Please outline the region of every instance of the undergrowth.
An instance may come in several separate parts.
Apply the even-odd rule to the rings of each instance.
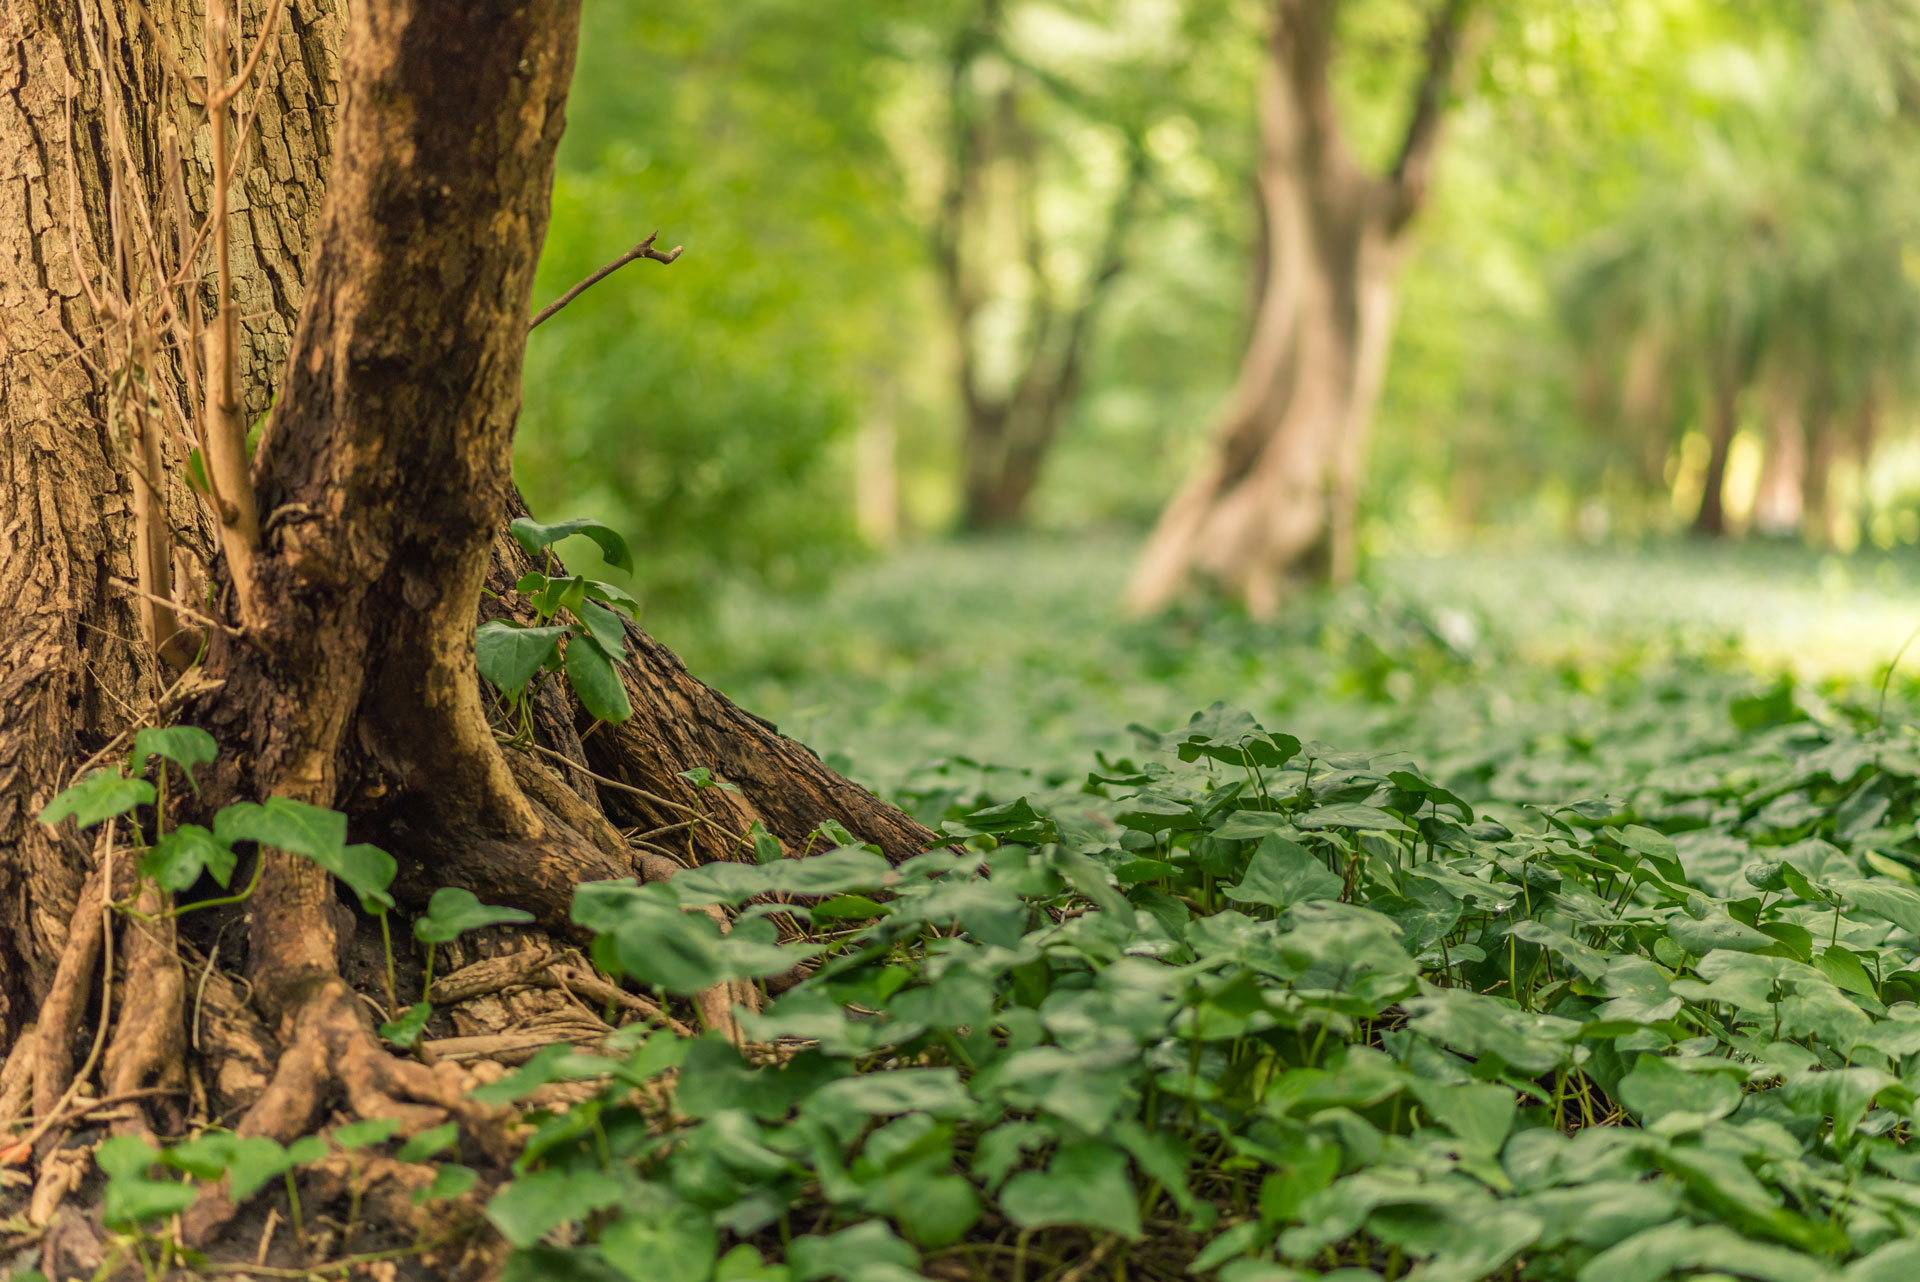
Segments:
[[[507,1278],[643,1282],[1156,1279],[1656,1282],[1687,1277],[1793,1282],[1904,1282],[1920,1264],[1920,1160],[1909,1147],[1920,1089],[1920,732],[1882,719],[1871,693],[1756,680],[1708,654],[1627,655],[1619,689],[1582,671],[1514,674],[1565,692],[1551,713],[1444,669],[1481,663],[1434,619],[1384,671],[1423,681],[1405,750],[1348,751],[1263,728],[1249,712],[1217,704],[1171,732],[1137,727],[1078,772],[993,770],[964,759],[898,773],[898,792],[950,842],[896,867],[867,847],[686,869],[660,884],[584,884],[572,909],[601,971],[677,999],[748,979],[779,993],[760,1013],[739,1012],[743,1041],[628,1025],[597,1048],[552,1046],[477,1095],[501,1107],[578,1082],[570,1104],[532,1108],[511,1178],[481,1186],[486,1216],[512,1246]],[[175,1261],[155,1228],[213,1178],[248,1191],[283,1178],[323,1147],[271,1148],[211,1132],[161,1151],[116,1141],[100,1150],[109,1217],[150,1273]],[[397,1148],[399,1160],[440,1163],[430,1196],[458,1198],[486,1176],[440,1158],[458,1139],[453,1124]],[[165,887],[200,869],[231,871],[225,844],[280,816],[255,806],[177,872],[156,852],[141,863]],[[335,1130],[336,1149],[399,1142],[365,1126]],[[210,745],[164,753],[186,773]]]

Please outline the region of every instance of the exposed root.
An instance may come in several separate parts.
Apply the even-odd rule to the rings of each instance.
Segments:
[[[125,932],[127,976],[119,1021],[106,1055],[104,1084],[109,1095],[124,1096],[150,1086],[167,1088],[167,1093],[154,1097],[154,1106],[172,1113],[177,1096],[185,1088],[185,976],[180,959],[175,919],[164,913],[161,894],[151,886],[145,888],[136,907],[141,916],[132,919]],[[114,1129],[118,1132],[149,1131],[139,1113]]]
[[[254,1011],[244,985],[213,965],[201,963],[201,978],[196,984],[198,995],[189,1017],[197,1047],[204,1056],[204,1072],[209,1102],[221,1122],[244,1115],[263,1094],[271,1081],[281,1048]]]
[[[23,1028],[20,1036],[0,1067],[0,1136],[4,1136],[11,1126],[26,1112],[33,1085],[35,1056],[37,1049],[37,1024],[30,1023]]]
[[[512,1141],[490,1112],[466,1097],[471,1078],[452,1061],[431,1067],[388,1054],[368,1026],[363,1005],[338,975],[318,979],[284,1023],[284,1049],[270,1083],[236,1128],[239,1135],[268,1137],[284,1144],[314,1131],[337,1092],[344,1093],[349,1110],[360,1118],[398,1119],[401,1135],[412,1135],[455,1117],[488,1158],[503,1166],[512,1156]],[[203,1196],[182,1224],[189,1243],[205,1243],[233,1219],[238,1207],[223,1196]]]
[[[81,1184],[92,1164],[92,1149],[88,1145],[74,1148],[55,1149],[44,1155],[29,1203],[27,1217],[30,1224],[44,1226],[51,1222],[63,1202]]]
[[[400,1120],[402,1134],[410,1135],[457,1116],[492,1159],[503,1162],[511,1157],[511,1143],[487,1111],[465,1097],[463,1076],[455,1066],[432,1070],[420,1063],[396,1058],[383,1049],[367,1024],[363,1007],[343,980],[335,975],[317,983],[292,1019],[287,1044],[270,1085],[237,1128],[241,1134],[267,1136],[285,1143],[313,1130],[335,1086],[343,1090],[354,1113],[364,1118],[389,1117]]]
[[[633,1011],[683,1037],[697,1036],[694,1029],[667,1013],[658,1003],[620,988],[584,967],[558,965],[549,968],[540,979],[559,987],[602,1004],[612,1003]]]
[[[90,874],[83,887],[49,993],[42,1004],[36,1026],[32,1098],[34,1115],[44,1119],[56,1113],[73,1078],[73,1045],[87,1007],[104,936],[100,872]]]

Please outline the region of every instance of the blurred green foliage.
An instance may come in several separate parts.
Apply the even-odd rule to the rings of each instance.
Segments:
[[[900,359],[898,295],[881,285],[906,273],[918,252],[898,214],[897,174],[873,125],[882,83],[855,4],[840,5],[843,22],[820,22],[814,6],[794,0],[757,0],[743,4],[589,5],[536,298],[554,297],[654,229],[686,252],[671,268],[641,262],[593,288],[531,337],[517,469],[539,514],[594,514],[632,535],[648,605],[674,610],[696,602],[719,572],[789,589],[812,582],[854,543],[845,465],[830,447],[856,410],[867,373]]]
[[[1759,544],[1728,548],[1505,550],[1379,558],[1352,588],[1303,597],[1268,623],[1216,605],[1134,623],[1116,619],[1112,606],[1135,547],[1129,540],[1035,537],[919,547],[845,574],[827,593],[785,602],[749,590],[727,593],[705,623],[678,627],[666,638],[701,675],[862,781],[894,796],[951,776],[981,779],[1013,771],[990,789],[1001,794],[1041,783],[1077,787],[1088,756],[1132,750],[1129,723],[1166,726],[1227,695],[1262,719],[1332,743],[1397,743],[1453,771],[1497,759],[1517,769],[1567,756],[1604,719],[1692,715],[1783,676],[1835,699],[1871,702],[1875,683],[1913,627],[1920,559],[1908,551],[1850,558]],[[1893,679],[1894,707],[1912,706],[1913,676]]]
[[[909,535],[950,529],[960,489],[955,327],[930,252],[950,145],[947,76],[965,33],[991,31],[997,52],[974,70],[979,101],[1015,83],[1040,249],[1004,254],[971,329],[987,364],[1014,362],[1036,290],[1071,297],[1088,267],[1127,135],[1141,140],[1150,174],[1119,276],[1097,320],[1083,379],[1035,502],[1034,523],[1051,531],[1143,527],[1198,453],[1246,336],[1257,227],[1251,194],[1266,9],[1254,0],[967,0],[931,4],[665,1],[590,5],[537,299],[550,299],[656,227],[687,254],[670,268],[640,263],[591,290],[532,338],[518,468],[539,515],[597,515],[636,535],[638,588],[656,617],[692,618],[725,579],[809,591],[860,549],[860,491],[883,494]],[[1834,541],[1920,541],[1920,459],[1904,430],[1919,323],[1912,159],[1920,26],[1910,0],[1487,0],[1434,189],[1402,273],[1399,324],[1374,436],[1366,531],[1372,551],[1436,549],[1492,527],[1592,538],[1678,529],[1698,499],[1707,410],[1700,352],[1714,343],[1714,315],[1741,310],[1749,358],[1728,494],[1738,527],[1747,521],[1776,403],[1791,394],[1827,434]],[[1355,152],[1374,163],[1398,134],[1428,10],[1414,0],[1346,0],[1335,91]],[[1663,358],[1658,413],[1628,405],[1632,341],[1654,333]],[[1876,410],[1867,447],[1844,409],[1871,394]],[[880,430],[882,453],[853,448],[862,429]]]

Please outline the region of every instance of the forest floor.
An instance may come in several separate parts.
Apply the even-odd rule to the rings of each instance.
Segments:
[[[1797,549],[1493,552],[1380,562],[1352,589],[1303,596],[1272,623],[1213,608],[1143,623],[1117,616],[1126,545],[1038,540],[920,546],[857,570],[811,601],[736,594],[702,627],[664,630],[700,675],[941,830],[952,843],[894,866],[826,821],[802,858],[707,862],[651,884],[589,883],[572,901],[586,953],[529,951],[506,910],[436,901],[417,937],[448,940],[432,1000],[571,1019],[491,1062],[469,1104],[518,1111],[519,1157],[507,1168],[463,1121],[400,1137],[394,1120],[337,1124],[288,1148],[210,1128],[162,1147],[82,1132],[70,1152],[89,1212],[44,1232],[20,1214],[28,1180],[0,1178],[0,1277],[22,1276],[67,1236],[81,1276],[457,1278],[589,1282],[1077,1282],[1217,1276],[1224,1282],[1638,1282],[1734,1276],[1768,1282],[1896,1282],[1920,1268],[1920,961],[1920,744],[1913,677],[1880,678],[1920,621],[1920,559],[1817,557]],[[179,1249],[181,1214],[223,1187],[248,1205],[248,1250],[205,1261]],[[742,983],[760,990],[731,1036],[701,1003]]]
[[[1076,785],[1092,753],[1133,747],[1129,724],[1165,730],[1218,699],[1245,708],[1269,727],[1351,748],[1394,744],[1445,768],[1497,750],[1530,754],[1597,717],[1679,689],[1688,701],[1716,704],[1784,677],[1833,697],[1876,695],[1885,667],[1920,621],[1920,551],[1835,556],[1781,544],[1482,550],[1377,560],[1352,588],[1304,594],[1270,623],[1211,608],[1153,621],[1126,620],[1117,606],[1136,545],[1127,540],[1030,538],[911,545],[843,575],[827,593],[799,600],[736,589],[710,622],[663,632],[702,677],[882,792],[910,791],[954,772],[954,758],[1009,769],[1030,782]],[[1920,651],[1891,680],[1896,706],[1920,690]]]

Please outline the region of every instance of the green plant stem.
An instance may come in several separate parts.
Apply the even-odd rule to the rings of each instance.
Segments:
[[[293,1171],[290,1167],[283,1174],[297,1241],[304,1251],[307,1241],[302,1210]]]
[[[397,989],[394,954],[392,945],[388,913],[383,909],[378,915],[381,926],[385,967],[385,987],[389,1010],[395,1010],[397,1006]]]

